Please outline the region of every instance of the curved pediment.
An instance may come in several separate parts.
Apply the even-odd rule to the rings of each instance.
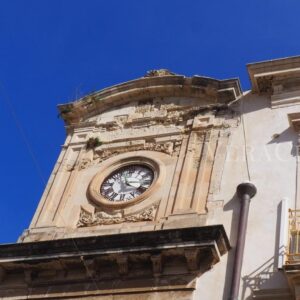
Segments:
[[[113,107],[117,107],[134,101],[138,101],[150,99],[155,97],[168,98],[172,97],[199,98],[199,105],[207,106],[208,105],[223,105],[237,99],[242,94],[240,84],[238,79],[219,80],[211,78],[199,76],[187,77],[181,75],[177,75],[167,70],[153,70],[148,72],[144,77],[107,88],[88,95],[76,101],[58,106],[59,111],[61,116],[67,125],[75,125],[80,123]]]

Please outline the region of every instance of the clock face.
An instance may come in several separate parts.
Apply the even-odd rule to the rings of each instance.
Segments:
[[[151,185],[154,179],[154,173],[152,169],[145,165],[131,164],[120,168],[115,171],[106,178],[101,185],[100,190],[101,195],[110,201],[118,202],[127,201],[131,200],[137,197],[146,191]]]

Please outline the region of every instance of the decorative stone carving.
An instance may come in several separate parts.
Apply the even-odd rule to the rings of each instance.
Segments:
[[[78,169],[81,170],[85,169],[91,165],[92,163],[91,159],[85,158],[83,158],[80,162],[78,166]]]
[[[99,163],[113,156],[118,155],[122,153],[133,151],[147,150],[150,151],[156,151],[164,153],[175,156],[177,156],[179,153],[180,148],[181,144],[181,140],[176,140],[178,141],[161,143],[147,142],[146,143],[139,145],[129,145],[129,144],[124,147],[109,149],[109,148],[101,151],[101,149],[97,150],[97,148],[94,157],[94,159],[99,159]]]
[[[62,166],[64,167],[65,171],[70,172],[72,172],[75,168],[76,167],[76,163],[63,163]]]
[[[78,224],[77,222],[77,227],[86,227],[100,225],[106,225],[117,224],[125,222],[131,222],[150,221],[154,221],[156,212],[158,205],[159,204],[155,204],[150,207],[136,214],[125,216],[120,212],[114,214],[110,214],[103,211],[96,211],[95,213],[91,213],[81,208],[79,219]]]
[[[176,75],[176,74],[166,69],[160,69],[158,70],[152,70],[148,71],[144,77],[158,77],[165,76]]]
[[[273,76],[267,76],[263,77],[258,77],[257,79],[257,83],[261,93],[272,93],[272,82]]]
[[[256,92],[270,96],[271,107],[274,108],[295,105],[300,103],[300,62],[299,57],[295,57],[288,60],[284,59],[284,60],[269,61],[251,64],[248,65],[248,69],[254,93]]]

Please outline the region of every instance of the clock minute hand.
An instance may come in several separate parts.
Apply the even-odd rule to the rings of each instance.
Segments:
[[[141,184],[140,180],[134,178],[130,179],[131,178],[126,178],[125,180],[126,184],[131,186],[134,187],[138,188]]]

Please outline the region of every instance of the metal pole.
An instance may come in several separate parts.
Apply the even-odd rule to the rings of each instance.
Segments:
[[[256,188],[253,184],[249,182],[245,182],[238,185],[237,190],[237,194],[241,202],[238,233],[237,240],[236,251],[234,260],[233,271],[230,294],[229,300],[238,300],[241,273],[243,258],[245,242],[247,225],[249,208],[251,199],[256,193]]]

